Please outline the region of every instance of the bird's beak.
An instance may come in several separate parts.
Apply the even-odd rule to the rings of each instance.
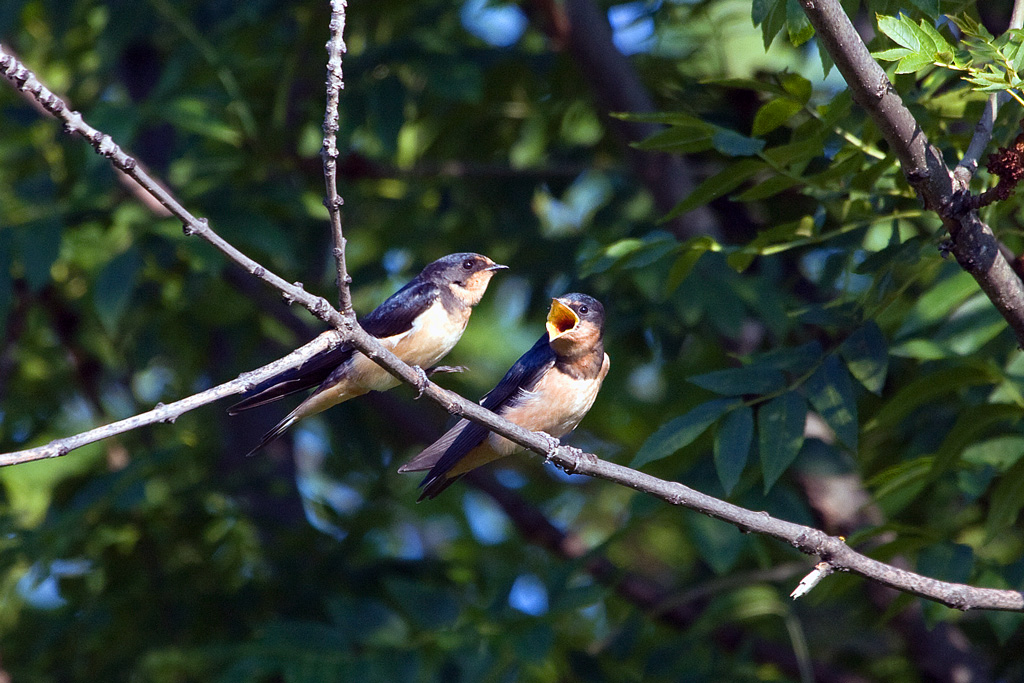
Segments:
[[[483,270],[488,271],[494,271],[506,269],[509,269],[509,267],[505,265],[494,263]]]
[[[575,328],[579,322],[579,318],[575,312],[558,298],[554,298],[547,318],[546,327],[549,337],[549,342],[552,342]]]

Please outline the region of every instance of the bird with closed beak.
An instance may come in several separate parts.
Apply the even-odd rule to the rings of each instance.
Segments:
[[[481,300],[495,271],[508,268],[482,255],[474,253],[456,253],[441,258],[426,266],[419,274],[359,322],[362,327],[405,363],[425,370],[431,368],[455,346],[466,328],[472,310]],[[252,454],[279,437],[297,421],[355,397],[374,391],[383,391],[397,386],[400,381],[348,343],[315,356],[297,368],[285,371],[253,388],[249,396],[228,408],[231,415],[272,402],[294,393],[316,387],[310,395],[264,436],[248,455]]]
[[[499,383],[481,401],[482,406],[531,431],[542,431],[557,439],[572,431],[590,409],[609,370],[610,360],[603,347],[604,310],[602,304],[589,295],[574,293],[553,299],[546,323],[546,332],[510,369]],[[421,484],[422,491],[419,500],[435,497],[468,471],[522,449],[519,445],[470,420],[462,419],[454,427],[400,468],[400,472],[430,470]]]

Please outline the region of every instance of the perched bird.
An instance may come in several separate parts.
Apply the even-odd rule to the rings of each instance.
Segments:
[[[600,302],[584,294],[573,293],[553,299],[546,323],[546,332],[510,369],[499,383],[480,401],[484,407],[529,430],[545,432],[554,437],[564,436],[575,428],[592,406],[610,366],[610,361],[602,346],[604,310]],[[420,485],[423,490],[419,500],[434,498],[461,476],[472,469],[520,450],[520,446],[476,423],[462,419],[449,431],[400,468],[400,472],[431,470]]]
[[[473,307],[479,303],[494,273],[507,267],[477,253],[456,253],[441,258],[428,265],[413,279],[360,321],[361,326],[407,364],[426,369],[432,367],[454,347],[464,332]],[[382,391],[398,386],[399,380],[350,345],[344,344],[314,357],[296,369],[283,372],[255,387],[248,397],[230,407],[227,412],[233,415],[245,410],[272,402],[291,394],[316,387],[315,391],[265,435],[249,456],[280,436],[297,421],[340,403],[375,390]]]

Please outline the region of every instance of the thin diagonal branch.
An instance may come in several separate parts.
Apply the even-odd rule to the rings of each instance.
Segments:
[[[339,155],[337,144],[337,133],[339,129],[339,108],[340,92],[344,87],[342,58],[347,49],[344,40],[346,0],[331,0],[330,38],[326,46],[329,57],[327,73],[327,100],[323,127],[324,137],[321,151],[326,188],[325,204],[329,213],[333,238],[333,254],[336,262],[339,309],[343,315],[353,316],[350,289],[351,278],[347,272],[345,253],[346,241],[343,234],[341,210],[344,201],[337,191],[337,162]]]
[[[0,455],[0,467],[66,455],[70,451],[100,440],[145,426],[160,423],[172,423],[182,414],[229,396],[242,393],[288,369],[296,368],[314,356],[340,344],[340,337],[337,331],[332,330],[323,333],[308,343],[284,357],[255,370],[243,374],[231,381],[169,404],[159,404],[149,411],[72,436],[55,440],[45,445]]]
[[[952,239],[952,251],[961,267],[971,274],[1013,330],[1019,345],[1024,347],[1024,286],[1002,254],[991,228],[979,219],[978,212],[959,200],[954,190],[952,174],[945,164],[940,151],[932,145],[893,87],[883,70],[873,58],[840,4],[837,0],[800,0],[800,4],[815,30],[821,47],[826,50],[849,86],[853,100],[868,113],[899,159],[905,176],[927,208],[938,214]]]

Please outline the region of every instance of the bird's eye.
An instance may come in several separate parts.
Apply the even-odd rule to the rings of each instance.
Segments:
[[[579,312],[582,316],[583,315],[587,314],[589,311],[589,307],[585,305],[583,305],[579,308]]]
[[[462,265],[462,267],[466,270],[472,270],[475,264],[473,260],[465,260]]]

